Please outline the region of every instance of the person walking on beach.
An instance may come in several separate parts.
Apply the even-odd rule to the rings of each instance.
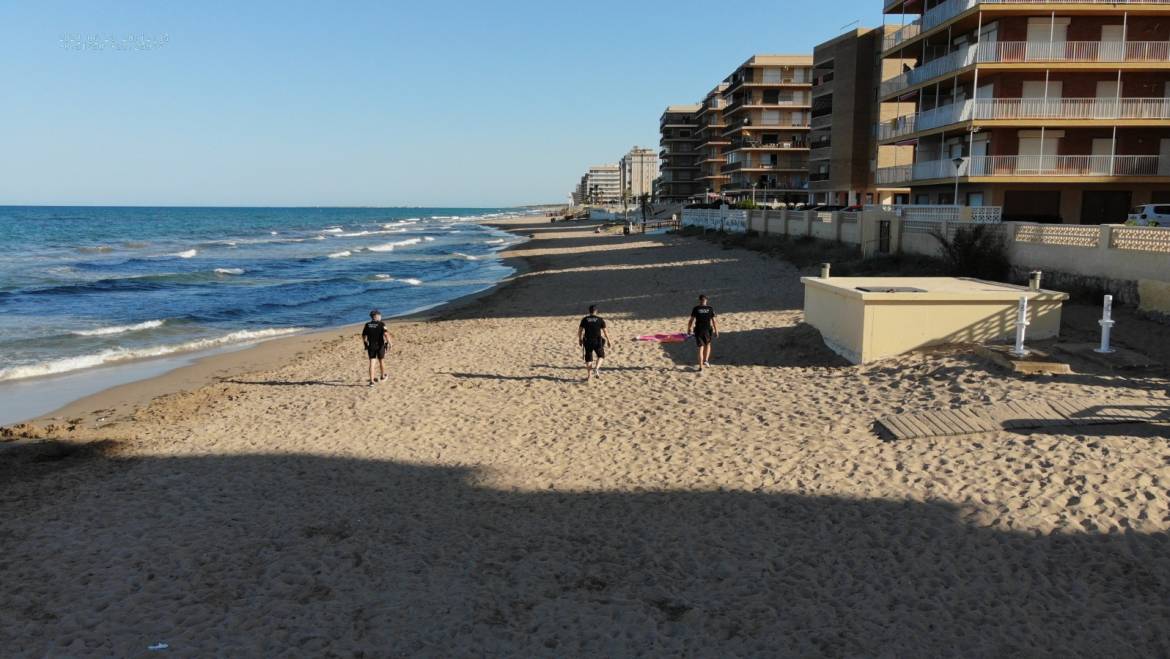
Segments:
[[[698,299],[699,304],[692,309],[687,328],[687,334],[693,334],[698,347],[699,369],[700,371],[709,366],[709,362],[713,340],[718,337],[718,326],[714,310],[708,303],[707,295],[700,295]]]
[[[578,332],[578,342],[583,350],[584,358],[587,369],[587,381],[596,375],[600,378],[600,368],[605,357],[605,347],[609,342],[606,321],[597,314],[597,309],[596,305],[591,305],[586,316],[580,320]]]
[[[387,380],[384,361],[391,344],[391,338],[378,310],[374,310],[370,312],[371,321],[365,324],[362,333],[363,344],[366,350],[369,361],[369,386],[375,386],[378,382]],[[379,378],[375,380],[375,363],[379,371]]]

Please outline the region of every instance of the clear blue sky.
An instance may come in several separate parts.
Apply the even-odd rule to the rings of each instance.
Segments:
[[[665,104],[694,101],[753,53],[805,53],[855,19],[869,25],[880,23],[881,0],[777,1],[739,7],[695,1],[601,0],[595,2],[446,0],[414,2],[72,2],[8,0],[0,5],[0,204],[257,205],[499,205],[562,201],[587,165],[614,161],[632,145],[657,146],[657,120]],[[117,50],[106,45],[67,49],[63,37],[137,39],[166,35],[166,44],[152,50]]]

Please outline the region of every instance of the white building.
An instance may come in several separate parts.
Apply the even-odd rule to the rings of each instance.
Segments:
[[[619,161],[620,177],[620,189],[633,204],[644,194],[654,195],[654,181],[658,174],[659,161],[657,153],[652,149],[648,148],[634,147]]]
[[[605,204],[610,204],[619,202],[621,198],[621,178],[619,165],[599,165],[590,167],[584,176],[578,189],[578,195],[582,203]]]

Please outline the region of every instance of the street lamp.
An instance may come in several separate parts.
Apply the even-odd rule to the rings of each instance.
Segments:
[[[754,207],[756,200],[756,190],[759,184],[758,182],[753,182],[751,186],[752,188],[752,203]]]
[[[960,156],[952,159],[952,161],[955,167],[953,204],[959,207],[959,179],[962,166],[968,159],[968,158]]]

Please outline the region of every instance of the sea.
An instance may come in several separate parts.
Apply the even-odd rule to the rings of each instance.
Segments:
[[[212,208],[136,207],[0,207],[0,384],[76,372],[119,363],[251,343],[309,330],[364,322],[374,307],[390,318],[423,310],[493,286],[513,272],[500,259],[499,252],[524,239],[481,224],[494,218],[526,211],[502,208]]]

